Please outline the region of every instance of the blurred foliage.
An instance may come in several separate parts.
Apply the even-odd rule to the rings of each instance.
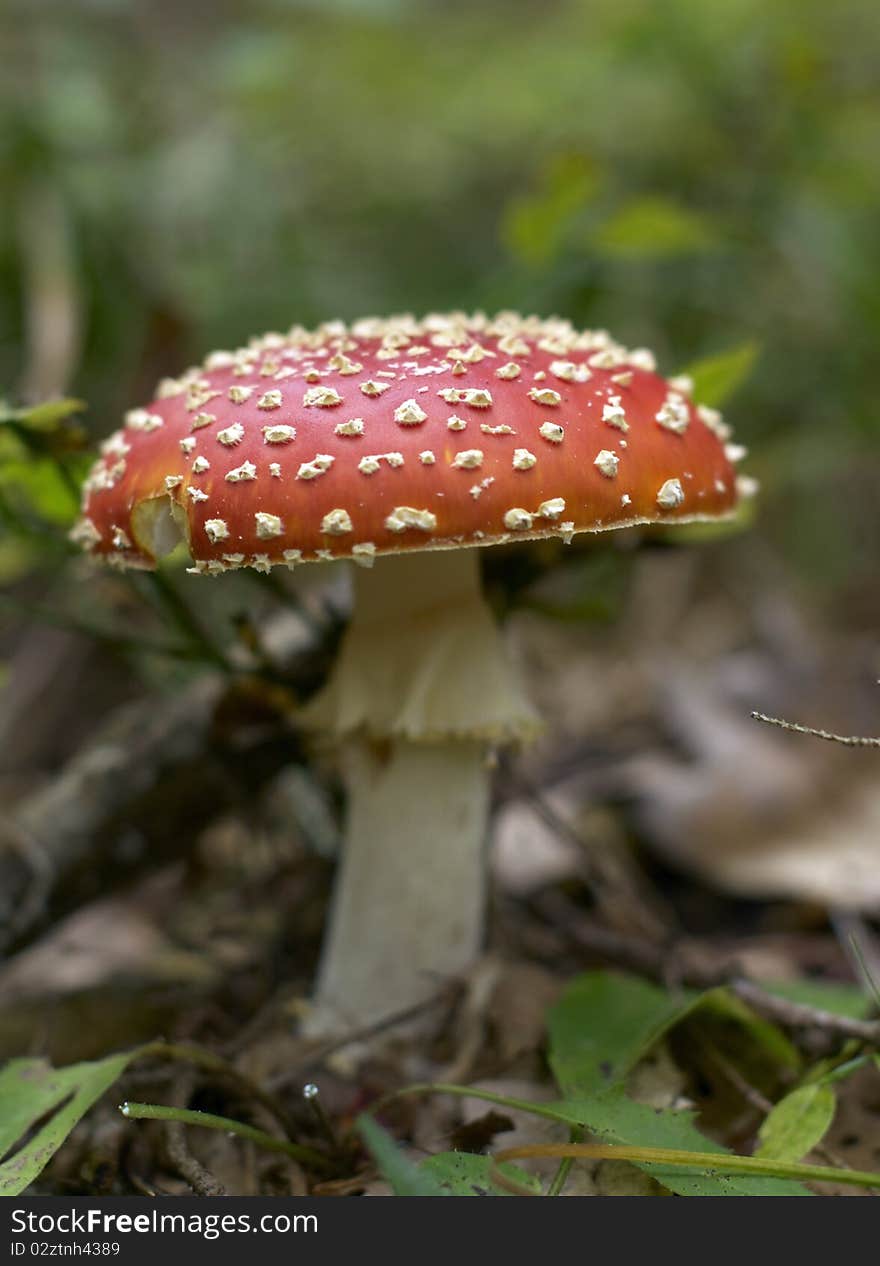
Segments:
[[[880,245],[875,210],[880,191],[880,28],[872,0],[776,0],[380,0],[189,0],[6,0],[0,39],[0,165],[5,213],[0,219],[0,382],[9,394],[75,392],[90,401],[94,436],[107,434],[125,407],[148,396],[157,376],[264,329],[376,311],[514,306],[609,328],[630,345],[652,345],[670,372],[703,358],[757,345],[763,352],[730,412],[764,482],[764,536],[808,579],[832,592],[856,590],[873,576],[877,497],[857,507],[880,426],[870,369],[880,329]],[[46,325],[66,329],[63,347],[47,347]]]
[[[755,341],[748,341],[742,345],[717,355],[705,357],[688,367],[687,372],[693,381],[693,397],[698,402],[715,408],[724,405],[740,385],[747,381],[755,365],[759,350]]]

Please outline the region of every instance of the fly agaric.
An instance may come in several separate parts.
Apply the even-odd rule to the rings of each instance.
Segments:
[[[315,991],[318,1013],[343,1024],[373,1022],[410,1005],[473,963],[482,941],[490,748],[529,737],[538,725],[481,594],[477,546],[659,523],[677,523],[728,518],[750,486],[732,468],[740,455],[718,413],[691,402],[689,380],[660,378],[648,350],[627,350],[603,332],[578,331],[564,320],[456,314],[340,322],[264,335],[236,352],[216,352],[177,379],[163,380],[151,405],[128,412],[123,428],[109,438],[85,486],[82,517],[71,535],[94,556],[124,567],[150,567],[184,538],[200,574],[345,559],[356,562],[353,616],[328,685],[304,710],[301,721],[338,745],[348,793],[346,845]]]

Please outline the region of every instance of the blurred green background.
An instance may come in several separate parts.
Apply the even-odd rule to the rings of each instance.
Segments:
[[[89,401],[87,423],[96,439],[114,428],[123,409],[148,397],[156,377],[268,328],[402,310],[515,307],[609,328],[627,344],[653,346],[667,372],[752,342],[760,350],[753,373],[727,409],[764,485],[759,532],[787,569],[829,607],[880,621],[875,571],[879,417],[874,372],[880,328],[880,20],[874,0],[326,0],[144,0],[4,0],[0,75],[0,389],[17,402],[67,392]]]

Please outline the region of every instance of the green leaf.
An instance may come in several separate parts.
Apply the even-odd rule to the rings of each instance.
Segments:
[[[384,1129],[368,1116],[363,1115],[358,1118],[357,1126],[363,1140],[381,1173],[398,1196],[440,1196],[449,1194],[432,1174],[424,1172],[423,1168],[413,1164]]]
[[[16,1059],[7,1064],[0,1074],[0,1158],[0,1196],[15,1196],[24,1191],[38,1176],[81,1118],[113,1084],[140,1052],[138,1048],[97,1061],[82,1063],[55,1070],[43,1059]],[[32,1135],[20,1148],[15,1146],[32,1131]]]
[[[639,979],[599,970],[581,975],[567,988],[549,1016],[550,1063],[565,1099],[550,1107],[564,1111],[566,1121],[583,1126],[606,1142],[723,1153],[725,1149],[701,1135],[688,1111],[657,1109],[630,1100],[625,1093],[625,1077],[669,1029],[703,1005],[742,1022],[753,1023],[751,1013],[718,989],[702,995],[688,990],[674,996]],[[656,1165],[643,1164],[643,1168],[671,1190],[684,1195],[744,1195],[807,1194],[804,1188],[785,1180],[708,1174],[696,1170],[659,1171]],[[758,1021],[762,1041],[774,1045],[772,1034],[764,1033],[764,1023]],[[787,1053],[784,1045],[777,1050],[780,1057]]]
[[[23,578],[39,562],[38,553],[32,542],[26,541],[19,536],[0,531],[0,585],[7,586]]]
[[[716,1018],[733,1022],[741,1032],[743,1039],[767,1058],[772,1067],[800,1071],[803,1062],[799,1051],[779,1027],[757,1013],[738,997],[722,987],[711,990],[704,994],[699,1019],[708,1023]],[[716,1039],[730,1055],[731,1039],[727,1034],[717,1034]]]
[[[28,449],[13,427],[8,426],[0,430],[0,464],[5,464],[9,462],[20,461],[27,457]]]
[[[750,529],[754,524],[757,517],[757,499],[753,497],[742,497],[733,513],[724,519],[676,523],[672,522],[667,525],[655,525],[648,530],[651,539],[669,543],[679,547],[708,545],[734,536]]]
[[[506,212],[502,233],[506,244],[513,253],[530,265],[546,264],[556,258],[565,245],[573,222],[595,195],[601,183],[596,167],[581,155],[559,155],[550,164],[537,191],[512,202]]]
[[[868,1054],[862,1054],[840,1063],[831,1058],[821,1061],[810,1069],[807,1075],[803,1079],[804,1083],[830,1085],[847,1079],[873,1060]],[[874,1061],[879,1057],[873,1056]]]
[[[708,218],[685,207],[670,198],[659,196],[647,196],[628,201],[609,217],[593,234],[592,243],[600,252],[612,256],[649,259],[669,257],[713,249],[718,243],[718,234]]]
[[[0,464],[0,487],[17,507],[25,508],[36,513],[45,521],[59,526],[66,526],[75,518],[78,508],[78,499],[56,463],[51,458],[33,458],[19,461],[11,460]]]
[[[603,1142],[667,1148],[695,1152],[712,1152],[722,1156],[728,1154],[727,1150],[701,1133],[693,1123],[693,1115],[690,1111],[656,1109],[629,1099],[620,1086],[587,1099],[568,1099],[547,1105],[558,1119],[582,1126]],[[633,1162],[668,1189],[680,1195],[697,1196],[766,1196],[811,1194],[799,1183],[793,1180],[725,1174],[696,1166],[692,1169],[666,1166],[655,1163]]]
[[[493,1167],[492,1157],[455,1151],[436,1154],[424,1161],[419,1167],[419,1172],[426,1174],[438,1182],[447,1194],[461,1196],[494,1195],[508,1195],[513,1194],[492,1183],[491,1175]],[[541,1195],[541,1181],[514,1164],[506,1163],[499,1166],[500,1171],[518,1185],[531,1190],[537,1195]]]
[[[760,1146],[754,1155],[767,1160],[800,1161],[823,1139],[833,1120],[836,1109],[836,1097],[832,1086],[826,1083],[815,1083],[799,1087],[779,1101],[768,1114],[759,1131]]]
[[[603,971],[582,974],[567,988],[549,1015],[550,1061],[556,1080],[567,1097],[579,1097],[605,1090],[621,1081],[664,1033],[702,1001],[702,995],[689,990],[675,996],[639,979]]]
[[[684,989],[674,995],[640,979],[606,971],[584,972],[568,986],[548,1017],[551,1067],[563,1092],[570,1097],[603,1091],[622,1082],[635,1065],[667,1031],[697,1011],[708,1020],[716,1017],[736,1023],[775,1065],[798,1069],[802,1063],[796,1049],[776,1026],[754,1013],[747,1005],[721,987],[701,993]]]
[[[63,422],[75,414],[83,411],[86,407],[86,402],[71,397],[43,402],[33,407],[13,410],[10,416],[1,418],[5,422],[12,421],[27,430],[45,433],[53,431]]]
[[[694,384],[692,395],[695,401],[714,408],[722,406],[728,399],[750,376],[760,351],[759,345],[753,341],[748,341],[720,354],[704,358],[693,363],[681,372],[690,377]]]
[[[558,567],[530,586],[519,598],[519,606],[537,612],[549,619],[567,622],[594,622],[610,620],[620,615],[626,593],[631,560],[627,555],[605,550],[568,562],[565,567]]]

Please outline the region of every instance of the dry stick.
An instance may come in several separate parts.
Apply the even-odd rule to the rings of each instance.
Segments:
[[[584,833],[573,823],[555,811],[539,788],[519,773],[515,778],[510,777],[509,782],[514,791],[524,794],[531,808],[549,829],[574,845],[586,870],[585,880],[599,901],[607,900],[607,893],[619,893],[622,879],[626,882],[626,895],[645,927],[660,934],[674,930],[676,920],[671,908],[654,892],[649,892],[646,887],[641,888],[627,875],[623,877],[603,860],[603,851],[590,847]]]
[[[105,869],[110,883],[120,874],[140,873],[150,861],[149,855],[131,867],[108,855],[104,835],[109,824],[130,810],[132,802],[153,789],[168,772],[204,752],[225,680],[219,674],[200,677],[187,690],[157,707],[155,698],[127,703],[117,708],[51,781],[18,804],[6,823],[0,822],[0,952],[33,936],[48,900],[65,891],[65,882],[76,875],[85,861]],[[283,640],[285,660],[289,658],[288,675],[295,684],[305,678],[315,643]],[[2,835],[14,832],[22,844],[8,847]],[[36,865],[27,864],[32,851]]]
[[[165,1132],[165,1151],[169,1162],[197,1195],[212,1197],[229,1194],[221,1183],[192,1155],[187,1146],[184,1127],[180,1120],[169,1116]],[[174,1096],[184,1105],[191,1094],[195,1075],[191,1069],[187,1069],[176,1081]],[[182,1108],[172,1110],[175,1114],[186,1111]],[[121,1111],[127,1116],[125,1104]]]
[[[814,1028],[857,1040],[873,1046],[880,1045],[880,1021],[860,1020],[840,1015],[778,997],[769,993],[760,986],[744,978],[738,978],[725,982],[733,993],[765,1016],[789,1027]]]
[[[209,1197],[224,1196],[229,1194],[225,1187],[188,1151],[185,1141],[184,1128],[181,1123],[168,1121],[167,1125],[166,1146],[168,1158],[175,1168],[197,1195]]]
[[[319,1065],[331,1054],[350,1045],[356,1045],[432,1010],[442,1002],[449,1003],[451,995],[448,984],[428,999],[390,1015],[375,1023],[352,1030],[342,1036],[311,1044],[293,1065],[271,1081],[272,1090],[279,1090],[301,1077],[309,1069]]]
[[[774,718],[753,710],[751,717],[758,721],[778,727],[784,730],[815,737],[842,745],[853,747],[880,747],[880,737],[850,736],[842,736],[820,729],[805,726],[778,718]]]
[[[111,874],[115,863],[96,847],[107,824],[127,811],[134,800],[152,790],[170,769],[191,760],[204,749],[221,689],[221,681],[213,676],[201,679],[157,710],[155,698],[126,704],[117,709],[108,720],[67,763],[58,776],[19,803],[5,825],[27,843],[39,865],[23,867],[20,850],[6,850],[0,841],[0,950],[34,932],[44,905],[31,899],[36,880],[39,897],[47,900],[64,891],[65,884],[87,860]]]
[[[276,1150],[282,1151],[291,1159],[296,1159],[301,1146],[290,1140],[288,1122],[284,1110],[275,1098],[224,1058],[195,1044],[173,1043],[157,1040],[141,1048],[140,1057],[153,1057],[182,1062],[202,1071],[224,1077],[266,1110],[281,1129],[284,1138],[276,1140]],[[179,1108],[162,1109],[159,1105],[125,1105],[127,1116],[147,1116],[169,1120],[167,1141],[169,1157],[182,1176],[202,1195],[227,1194],[222,1190],[207,1190],[212,1185],[217,1186],[209,1173],[191,1156],[186,1147],[182,1123],[184,1117],[191,1123],[218,1129],[210,1122],[226,1120]],[[237,1133],[268,1148],[265,1140],[274,1137],[258,1130],[254,1134],[248,1134],[254,1128],[235,1122]],[[311,1161],[320,1155],[302,1147],[300,1160],[308,1156]],[[191,1086],[191,1077],[187,1076],[186,1085]]]
[[[770,1019],[791,1028],[812,1028],[876,1046],[880,1044],[880,1020],[862,1020],[840,1015],[773,995],[735,970],[712,967],[702,968],[690,963],[683,969],[681,979],[683,984],[702,989],[725,987],[756,1011]],[[534,908],[547,921],[562,929],[580,946],[661,983],[668,979],[670,958],[674,951],[669,945],[658,946],[646,941],[624,936],[602,926],[574,917],[569,903],[558,895],[548,894],[533,903]]]
[[[718,1048],[714,1042],[705,1037],[697,1035],[697,1044],[731,1086],[749,1106],[765,1116],[773,1109],[773,1103],[768,1099],[741,1074],[735,1066]]]
[[[769,1100],[743,1076],[718,1048],[715,1043],[705,1038],[698,1038],[698,1043],[729,1083],[749,1105],[758,1111],[765,1117],[772,1111],[774,1104]],[[814,1154],[830,1165],[849,1169],[853,1167],[820,1143],[813,1147],[810,1154]]]

